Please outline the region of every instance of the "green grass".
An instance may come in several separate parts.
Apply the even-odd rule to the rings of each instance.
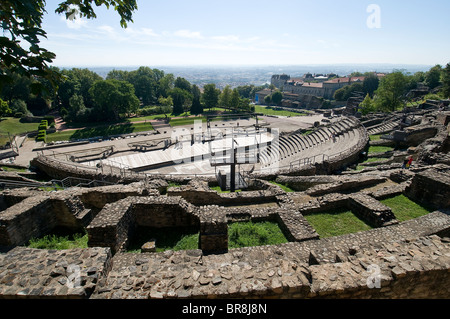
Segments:
[[[277,183],[273,181],[270,181],[271,184],[278,186],[284,191],[288,193],[294,192],[296,191],[292,189],[285,185]]]
[[[373,228],[360,219],[350,211],[344,210],[337,210],[337,211],[325,213],[320,213],[310,214],[305,216],[306,219],[316,231],[321,238],[325,238],[360,232],[372,229]]]
[[[420,217],[428,214],[432,212],[433,210],[422,206],[412,201],[404,195],[400,195],[395,197],[389,198],[381,201],[383,204],[391,208],[393,212],[396,217],[396,219],[402,222]]]
[[[11,138],[16,135],[24,134],[25,133],[37,131],[40,123],[20,123],[20,119],[14,118],[0,118],[0,147],[11,141],[10,140],[8,134],[10,134]]]
[[[128,134],[149,131],[153,130],[152,124],[148,123],[129,123],[125,124],[104,125],[82,129],[70,131],[65,131],[53,133],[47,135],[47,142],[66,141],[70,140],[85,139],[97,137],[107,137],[115,135]]]
[[[13,137],[13,135],[17,135],[29,132],[33,132],[38,130],[39,124],[40,123],[22,123],[21,124],[20,119],[14,118],[2,118],[0,121],[0,135],[4,135],[8,136],[8,131]]]
[[[381,146],[371,146],[369,149],[368,154],[373,154],[389,152],[394,150],[394,148],[393,147]]]
[[[48,235],[42,238],[35,238],[30,240],[27,247],[38,249],[61,250],[83,248],[81,249],[88,248],[88,234],[77,234],[70,236]]]
[[[205,123],[207,121],[206,117],[201,117],[194,117],[182,118],[172,119],[170,120],[170,124],[172,127],[179,126],[183,126],[192,125],[196,122],[194,121],[202,121],[202,123]]]
[[[219,193],[230,193],[232,192],[228,190],[226,191],[222,191],[220,187],[221,186],[217,186],[213,187],[210,187],[210,189],[218,192]],[[242,190],[236,190],[236,193],[242,192]]]
[[[265,115],[284,116],[298,117],[299,116],[304,116],[307,114],[302,113],[298,113],[284,110],[272,108],[273,107],[266,107],[255,105],[255,113],[260,113]]]
[[[383,135],[371,135],[370,137],[370,141],[376,141],[381,140],[381,136]]]
[[[233,223],[228,226],[228,233],[229,241],[228,245],[229,249],[236,248],[270,245],[275,245],[285,243],[289,242],[288,241],[282,232],[277,223],[271,222],[260,222],[256,223],[250,222],[244,223]]]
[[[4,171],[11,172],[27,172],[28,170],[24,168],[14,168],[5,166],[1,166],[1,167]]]

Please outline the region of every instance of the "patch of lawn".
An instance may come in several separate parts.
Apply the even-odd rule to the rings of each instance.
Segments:
[[[19,118],[3,118],[1,119],[0,120],[0,135],[4,135],[8,136],[8,132],[12,136],[30,132],[33,132],[38,130],[39,123],[21,123]]]
[[[210,189],[218,192],[219,193],[230,193],[232,192],[228,190],[226,191],[222,191],[220,187],[221,186],[217,186],[213,187],[210,187]],[[242,190],[236,190],[236,193],[242,192]]]
[[[68,236],[48,235],[42,238],[35,239],[31,239],[28,244],[28,248],[41,249],[47,249],[51,250],[52,249],[58,250],[75,249],[79,249],[77,248],[83,249],[88,248],[88,234],[74,234],[76,235]]]
[[[84,129],[58,132],[47,135],[47,142],[65,141],[72,140],[85,139],[97,137],[107,137],[117,135],[128,134],[149,131],[153,130],[152,124],[148,123],[128,123],[126,124],[102,125],[103,126],[89,127]]]
[[[252,247],[256,246],[273,245],[287,243],[288,241],[282,232],[277,223],[271,222],[260,222],[256,223],[250,222],[245,223],[233,223],[228,226],[228,236],[229,240],[228,247],[233,248]]]
[[[389,198],[381,201],[383,204],[391,208],[397,220],[401,222],[417,218],[428,214],[432,212],[433,210],[422,206],[414,202],[405,196],[404,195],[400,195],[395,197]]]
[[[281,184],[271,181],[270,182],[270,183],[278,186],[283,190],[288,193],[292,192],[296,192],[294,190],[285,185]]]
[[[371,146],[369,149],[368,153],[371,154],[383,153],[393,151],[394,149],[393,147],[381,146]]]
[[[255,105],[255,113],[260,113],[264,115],[284,116],[288,116],[295,117],[304,116],[307,114],[302,113],[298,113],[275,108],[271,107],[266,107]]]
[[[317,232],[321,238],[325,238],[330,237],[339,236],[347,234],[370,230],[373,228],[360,219],[350,211],[346,210],[338,210],[333,212],[309,214],[304,216],[306,219]]]
[[[371,135],[370,137],[370,141],[376,141],[381,140],[381,136],[383,135]]]
[[[202,121],[202,123],[205,123],[206,121],[206,117],[190,117],[186,118],[182,118],[172,119],[170,120],[170,124],[172,127],[179,126],[183,126],[192,125],[196,122],[194,121]]]

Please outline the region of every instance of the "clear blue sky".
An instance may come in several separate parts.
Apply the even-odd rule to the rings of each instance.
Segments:
[[[448,17],[450,10],[450,0],[411,1],[401,0],[325,0],[317,1],[287,0],[283,2],[262,0],[229,0],[225,1],[205,0],[174,0],[170,1],[138,0],[138,9],[127,29],[121,29],[118,14],[113,10],[97,9],[98,18],[94,20],[79,19],[72,23],[53,11],[62,0],[47,0],[47,14],[44,21],[44,27],[49,37],[41,42],[43,46],[56,54],[55,66],[135,66],[140,65],[157,66],[180,65],[292,65],[346,63],[377,63],[443,65],[450,62],[450,21]],[[374,16],[375,11],[366,12],[370,4],[378,5],[380,16]],[[379,28],[369,28],[368,20],[379,23]]]

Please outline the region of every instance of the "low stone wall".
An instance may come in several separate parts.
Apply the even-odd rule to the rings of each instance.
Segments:
[[[429,236],[424,234],[437,232],[450,226],[450,217],[444,214],[434,213],[417,220],[366,232],[330,238],[321,240],[270,246],[234,249],[223,255],[202,255],[200,251],[192,251],[168,252],[156,254],[118,254],[114,257],[115,263],[108,277],[101,281],[92,297],[96,299],[175,298],[205,299],[210,298],[245,299],[250,298],[391,298],[448,298],[450,291],[450,276],[448,258],[450,251],[450,243],[436,236]]]
[[[385,227],[393,224],[398,223],[391,209],[381,203],[370,196],[363,194],[354,194],[349,197],[348,205],[352,211],[356,214],[362,219],[366,221],[370,225],[377,227]]]
[[[50,233],[56,228],[63,228],[73,233],[82,232],[102,208],[107,204],[129,196],[159,195],[158,191],[147,187],[141,183],[125,186],[109,186],[90,189],[78,189],[53,193],[43,191],[27,190],[3,191],[0,195],[6,207],[0,214],[0,246],[6,247],[26,244],[31,238],[39,238]]]
[[[335,182],[324,184],[318,185],[308,189],[306,193],[311,196],[318,196],[326,194],[331,193],[343,192],[353,190],[360,188],[371,186],[385,182],[386,178],[375,176],[370,176],[363,176],[340,178],[336,178]]]
[[[421,203],[436,208],[450,208],[450,175],[447,173],[433,169],[430,169],[415,175],[409,187],[406,188],[405,193],[408,197],[412,198]]]
[[[159,196],[157,197],[130,197],[112,204],[106,205],[103,209],[90,224],[87,228],[90,247],[108,247],[115,253],[126,247],[137,226],[161,228],[182,226],[186,227],[198,225],[199,221],[192,206],[179,197],[171,197]]]
[[[179,196],[183,198],[187,201],[197,206],[211,205],[228,206],[234,206],[254,204],[256,202],[261,203],[276,202],[276,197],[284,192],[277,186],[261,180],[259,182],[262,189],[258,190],[232,193],[219,193],[209,188],[208,182],[203,180],[195,179],[188,184],[177,187],[172,187],[167,190],[167,196]],[[257,182],[252,179],[253,184]],[[256,187],[256,185],[252,185],[252,187]]]

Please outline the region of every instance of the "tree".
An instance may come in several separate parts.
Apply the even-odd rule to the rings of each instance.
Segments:
[[[449,98],[450,98],[450,63],[448,63],[443,71],[443,93],[444,97]]]
[[[87,108],[94,108],[94,102],[89,90],[90,90],[94,83],[98,81],[103,80],[101,76],[94,72],[88,69],[74,68],[70,70],[64,70],[60,73],[63,75],[63,79],[59,86],[57,93],[62,105],[67,109],[70,108],[69,99],[75,94],[82,96],[84,104]]]
[[[272,94],[272,102],[277,105],[281,105],[281,102],[283,98],[283,94],[279,91],[277,91]]]
[[[86,108],[84,102],[84,100],[82,96],[77,94],[74,94],[70,99],[69,101],[70,109],[68,109],[68,119],[69,121],[73,121],[75,122],[79,120],[84,116],[86,112]]]
[[[94,100],[94,111],[98,120],[103,121],[108,120],[115,121],[119,120],[121,114],[129,114],[137,111],[139,105],[139,101],[134,92],[134,87],[128,82],[116,80],[102,80],[95,83],[90,90],[90,92]]]
[[[0,38],[0,91],[6,83],[12,83],[14,74],[25,76],[29,78],[37,77],[46,78],[55,90],[61,78],[58,71],[49,66],[57,56],[39,45],[41,38],[46,38],[46,33],[42,27],[43,16],[46,12],[45,8],[46,0],[1,0],[0,5],[0,27],[2,31]],[[127,23],[132,21],[132,14],[137,8],[136,0],[67,0],[60,3],[55,11],[59,14],[65,14],[67,19],[72,19],[77,17],[96,18],[94,7],[106,6],[108,8],[113,7],[121,17],[120,23],[123,28],[127,28]],[[40,81],[32,82],[30,89],[35,94],[49,94],[48,89]]]
[[[428,85],[430,89],[433,89],[440,85],[440,81],[442,72],[442,67],[439,65],[437,65],[433,67],[426,73],[425,77],[425,81],[427,85]]]
[[[369,93],[368,92],[364,100],[359,106],[360,112],[364,115],[366,115],[370,113],[375,111],[375,105],[373,102],[372,98],[371,98]]]
[[[267,95],[264,99],[264,101],[266,105],[270,105],[272,102],[272,100],[271,95]]]
[[[169,95],[170,89],[171,91],[174,87],[174,80],[175,82],[174,75],[172,74],[166,74],[159,80],[158,85],[158,89],[157,93],[159,96],[168,97]]]
[[[373,97],[374,92],[378,89],[379,83],[379,79],[377,75],[372,73],[369,73],[365,78],[363,82],[363,92],[370,95],[370,97]]]
[[[8,116],[12,114],[12,110],[10,109],[8,104],[7,102],[0,99],[0,116]]]
[[[156,96],[156,89],[157,83],[154,72],[151,68],[147,67],[141,67],[137,70],[133,71],[129,73],[128,80],[135,88],[135,94],[144,105],[150,105],[154,104],[157,100],[159,96]]]
[[[195,96],[193,100],[192,105],[190,110],[192,115],[198,115],[202,113],[203,113],[203,107],[200,100],[200,96]]]
[[[233,92],[231,89],[231,88],[228,84],[223,90],[219,98],[219,106],[225,108],[229,108],[231,105],[231,96]]]
[[[353,83],[352,85],[348,85],[336,91],[334,97],[337,101],[346,101],[355,93],[360,92],[364,92],[364,84],[362,83]]]
[[[190,107],[191,107],[192,95],[191,93],[182,89],[178,88],[173,88],[175,89],[171,90],[170,95],[172,97],[173,101],[173,114],[177,114],[175,115],[181,114],[185,112],[185,108]]]
[[[184,78],[178,77],[177,78],[175,81],[174,86],[177,88],[179,88],[186,91],[191,92],[191,91],[192,90],[191,83]]]
[[[401,97],[405,94],[406,80],[405,76],[401,71],[397,71],[387,75],[381,79],[379,87],[375,93],[375,98],[374,98],[376,109],[380,111],[394,111],[402,105],[402,101]]]
[[[238,111],[239,110],[240,102],[240,97],[239,93],[237,89],[233,89],[230,100],[230,106],[234,111]]]
[[[172,97],[168,96],[170,97],[165,98],[161,96],[158,100],[159,105],[164,106],[173,106],[173,101]]]
[[[217,89],[215,84],[208,84],[204,86],[203,100],[204,106],[210,109],[218,106],[219,97],[221,93],[219,89]]]
[[[120,70],[116,70],[114,69],[108,73],[106,78],[107,80],[112,79],[123,81],[128,81],[129,79],[129,73],[128,71]]]

